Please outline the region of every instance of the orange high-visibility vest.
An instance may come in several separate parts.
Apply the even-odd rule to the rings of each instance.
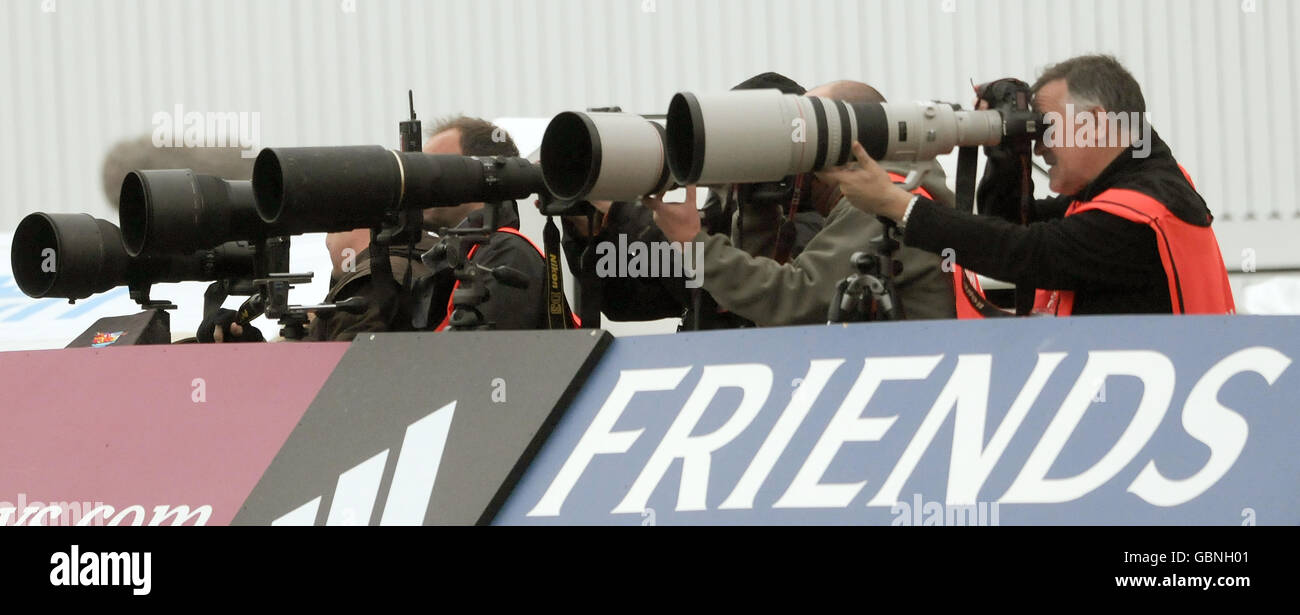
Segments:
[[[1067,216],[1089,211],[1099,210],[1133,222],[1147,225],[1154,231],[1161,260],[1167,277],[1173,314],[1235,314],[1235,303],[1217,239],[1211,228],[1192,225],[1176,217],[1159,201],[1142,193],[1125,189],[1109,189],[1087,203],[1074,202],[1066,212]],[[1035,313],[1068,317],[1073,311],[1075,292],[1040,290],[1036,292]]]
[[[1212,229],[1186,223],[1173,214],[1159,201],[1142,193],[1125,189],[1109,189],[1089,202],[1074,202],[1067,210],[1066,217],[1087,211],[1099,210],[1152,228],[1166,274],[1174,314],[1235,314],[1235,304],[1217,240]],[[975,274],[956,266],[954,276],[958,318],[971,319],[1015,314],[997,307],[985,299]],[[1037,290],[1035,297],[1035,314],[1068,316],[1073,313],[1075,293],[1071,291]],[[1187,171],[1180,167],[1186,180],[1194,189],[1195,185]],[[968,276],[972,285],[963,287],[962,278]]]

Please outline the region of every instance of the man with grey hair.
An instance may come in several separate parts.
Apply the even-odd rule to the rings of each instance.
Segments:
[[[859,164],[822,174],[837,181],[854,206],[868,213],[886,216],[904,226],[907,244],[937,253],[953,249],[958,265],[1036,291],[1034,312],[1049,315],[1138,313],[1225,314],[1236,311],[1209,209],[1163,140],[1145,122],[1146,103],[1138,82],[1113,56],[1091,55],[1074,58],[1047,68],[1032,87],[1033,106],[1049,123],[1034,150],[1050,164],[1051,189],[1061,196],[1034,202],[1027,227],[1019,224],[1019,160],[987,176],[979,194],[981,208],[995,216],[978,216],[945,208],[900,190],[858,143],[853,148]],[[1114,121],[1119,116],[1137,117],[1136,124]]]

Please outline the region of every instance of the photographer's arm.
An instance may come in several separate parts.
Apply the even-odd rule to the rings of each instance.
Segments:
[[[1022,227],[999,219],[949,210],[919,196],[913,204],[912,196],[893,184],[885,171],[857,144],[853,145],[857,166],[837,168],[821,174],[837,184],[855,208],[901,222],[906,218],[906,244],[935,253],[953,249],[958,264],[997,279],[1044,289],[1071,290],[1083,287],[1110,288],[1144,288],[1163,276],[1152,230],[1098,210]]]
[[[1155,249],[1155,237],[1150,228],[1100,211],[1087,212],[1065,218],[1023,226],[996,219],[960,213],[922,199],[914,206],[905,232],[908,245],[938,253],[951,248],[959,265],[997,279],[1044,289],[1076,290],[1082,287],[1131,289],[1144,288],[1163,275]]]
[[[874,219],[847,206],[834,209],[822,231],[811,240],[799,257],[783,266],[768,258],[755,257],[736,247],[724,235],[710,235],[703,232],[694,213],[693,190],[688,189],[688,199],[686,204],[663,203],[660,199],[647,199],[647,205],[656,211],[656,221],[671,241],[687,242],[687,249],[703,250],[698,267],[704,289],[714,296],[720,306],[761,326],[780,326],[802,324],[825,324],[830,300],[837,282],[854,272],[844,246],[862,245],[865,249],[871,223],[879,224]]]

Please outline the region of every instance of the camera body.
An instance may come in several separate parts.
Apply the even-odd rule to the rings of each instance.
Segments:
[[[1005,78],[977,86],[976,93],[978,98],[988,103],[989,109],[996,111],[1002,116],[1006,127],[1003,132],[1008,135],[999,146],[1016,154],[1032,154],[1034,138],[1040,138],[1045,127],[1041,114],[1033,112],[1030,106],[1031,88],[1026,82],[1013,78]]]

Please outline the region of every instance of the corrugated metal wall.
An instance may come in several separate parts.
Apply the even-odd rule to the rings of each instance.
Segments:
[[[1300,81],[1293,33],[1300,30],[1300,4],[1283,0],[554,0],[6,0],[0,10],[0,124],[0,229],[10,229],[29,211],[85,211],[112,218],[99,185],[103,153],[116,139],[150,133],[153,115],[182,103],[187,111],[259,112],[263,145],[391,144],[405,108],[405,89],[414,88],[424,118],[461,112],[487,117],[516,116],[547,117],[563,109],[610,104],[641,112],[661,112],[677,90],[721,90],[759,71],[778,70],[809,86],[838,78],[859,78],[876,84],[893,100],[936,98],[968,103],[970,82],[1011,75],[1031,80],[1045,64],[1084,52],[1104,51],[1118,55],[1143,83],[1153,120],[1226,224],[1244,231],[1224,242],[1258,247],[1260,264],[1280,261],[1300,217],[1295,149],[1300,130],[1293,107]]]

